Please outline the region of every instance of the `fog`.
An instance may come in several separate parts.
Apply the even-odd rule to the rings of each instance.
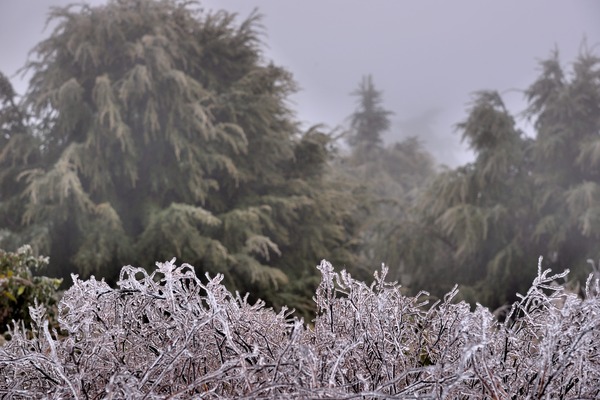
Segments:
[[[30,397],[70,398],[112,393],[116,399],[209,392],[221,397],[350,396],[447,395],[499,398],[542,397],[599,398],[600,320],[588,316],[600,314],[600,109],[600,2],[545,0],[483,2],[479,0],[354,1],[206,0],[199,5],[207,12],[232,11],[240,24],[257,11],[262,17],[262,52],[256,50],[254,19],[237,31],[228,14],[194,20],[187,0],[90,0],[94,8],[111,1],[105,9],[74,8],[62,32],[42,48],[28,102],[17,104],[4,75],[8,75],[20,97],[27,93],[29,75],[20,72],[32,48],[53,32],[43,24],[50,6],[66,6],[71,0],[0,0],[0,337],[0,392]],[[335,152],[327,132],[348,132],[344,152]],[[283,100],[291,80],[270,62],[292,73],[299,90]],[[477,157],[461,140],[461,125]],[[523,115],[528,103],[535,128]]]
[[[555,47],[565,63],[575,59],[585,39],[590,48],[600,43],[600,3],[594,0],[570,2],[551,0],[484,2],[474,0],[444,1],[351,1],[347,0],[288,2],[273,0],[210,0],[200,4],[207,10],[225,9],[246,18],[256,7],[263,16],[265,58],[291,71],[301,90],[290,98],[292,107],[305,128],[321,122],[331,128],[347,126],[347,117],[354,111],[355,101],[350,95],[364,74],[372,74],[376,87],[384,93],[384,106],[394,112],[393,127],[384,139],[389,142],[399,140],[406,136],[417,135],[440,162],[453,166],[467,162],[472,157],[452,126],[462,120],[472,92],[491,88],[501,92],[509,109],[515,113],[522,111],[525,105],[522,92],[536,77],[538,60],[546,58]],[[43,28],[49,6],[69,4],[68,0],[0,1],[0,7],[0,70],[9,76],[20,94],[26,90],[26,78],[15,74],[25,61],[29,50],[51,32]],[[522,118],[517,121],[525,131],[531,133],[528,124]],[[92,5],[104,2],[93,0]]]

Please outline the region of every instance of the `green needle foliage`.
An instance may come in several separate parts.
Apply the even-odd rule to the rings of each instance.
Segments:
[[[441,292],[455,280],[466,286],[463,295],[470,301],[478,301],[491,306],[498,306],[508,300],[505,296],[511,295],[526,288],[528,276],[522,266],[528,257],[538,253],[539,249],[531,249],[527,247],[531,241],[532,209],[535,194],[531,177],[531,151],[532,141],[516,128],[515,122],[506,109],[497,92],[480,92],[475,95],[467,120],[457,125],[465,139],[476,154],[475,162],[462,167],[440,173],[422,194],[415,205],[416,211],[421,217],[422,230],[413,243],[422,242],[424,246],[409,247],[405,253],[411,264],[416,263],[424,267],[415,271],[417,283],[430,282],[430,276],[436,275],[433,291]]]
[[[542,63],[540,76],[529,88],[526,93],[529,103],[527,114],[533,121],[537,132],[537,138],[534,153],[536,164],[534,175],[537,186],[541,188],[541,193],[535,205],[540,217],[535,226],[534,239],[538,242],[546,242],[548,259],[555,265],[567,265],[572,268],[579,279],[583,279],[588,271],[586,259],[599,260],[598,243],[600,236],[600,82],[600,58],[586,50],[573,63],[571,73],[567,75],[560,64],[557,52]]]
[[[41,141],[38,136],[34,135],[29,128],[29,120],[28,116],[19,104],[12,86],[7,77],[0,72],[0,239],[3,248],[11,248],[15,250],[23,243],[31,243],[34,235],[41,233],[34,227],[23,228],[20,216],[24,213],[24,201],[18,194],[26,188],[24,182],[17,179],[25,170],[38,167],[41,161]],[[23,242],[15,240],[10,233],[15,230],[20,230]],[[38,247],[45,243],[37,243]]]
[[[102,6],[75,5],[52,9],[49,19],[57,23],[54,32],[34,49],[32,58],[25,67],[33,74],[24,105],[36,120],[34,132],[23,134],[19,167],[1,182],[11,182],[10,196],[1,199],[4,208],[20,200],[24,205],[13,208],[10,216],[3,212],[0,225],[10,227],[1,243],[31,242],[52,258],[52,273],[76,272],[114,278],[123,264],[146,265],[175,256],[209,271],[223,273],[232,288],[259,293],[274,304],[282,303],[282,288],[293,280],[299,292],[312,292],[318,283],[313,266],[325,256],[345,265],[353,260],[348,248],[352,238],[351,212],[336,202],[339,195],[323,181],[328,155],[328,136],[316,129],[301,134],[285,99],[296,88],[288,71],[262,61],[259,18],[255,13],[237,25],[235,15],[222,12],[203,14],[193,3],[170,0],[113,0]],[[4,148],[12,146],[17,139],[10,137]]]
[[[464,285],[462,296],[472,302],[476,301],[494,307],[513,300],[516,292],[523,293],[532,277],[525,267],[542,254],[553,268],[572,268],[574,281],[582,281],[589,272],[588,260],[597,260],[599,256],[597,243],[600,238],[600,175],[598,167],[600,120],[600,58],[585,52],[573,63],[572,73],[567,76],[560,65],[557,54],[542,62],[540,76],[525,93],[530,105],[525,113],[534,123],[536,138],[529,138],[516,128],[514,119],[506,109],[498,92],[477,92],[466,120],[457,126],[476,155],[475,161],[459,168],[442,172],[418,199],[414,208],[419,229],[405,232],[404,259],[414,273],[416,286],[430,288],[439,295],[448,290],[456,280]]]

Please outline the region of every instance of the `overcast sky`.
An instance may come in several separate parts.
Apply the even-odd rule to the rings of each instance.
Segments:
[[[600,53],[600,0],[507,0],[494,2],[479,0],[404,0],[304,0],[300,1],[264,0],[212,0],[200,2],[205,9],[224,9],[239,13],[241,18],[248,16],[255,7],[264,15],[265,39],[265,56],[292,72],[302,90],[291,98],[299,119],[307,126],[321,122],[332,128],[343,125],[356,106],[351,94],[365,74],[372,74],[376,87],[383,91],[384,106],[395,113],[393,119],[394,126],[386,138],[389,142],[410,135],[418,135],[440,160],[452,166],[471,160],[452,125],[464,119],[471,92],[484,89],[494,89],[501,92],[509,108],[517,114],[524,106],[522,90],[531,84],[539,72],[537,62],[547,57],[556,46],[566,66],[577,57],[583,38]],[[48,6],[72,3],[67,0],[0,0],[0,71],[10,76],[18,92],[24,92],[27,83],[12,75],[24,64],[29,50],[50,32],[43,29]],[[518,120],[523,129],[530,130],[523,120]],[[103,0],[91,0],[91,4],[102,4]]]

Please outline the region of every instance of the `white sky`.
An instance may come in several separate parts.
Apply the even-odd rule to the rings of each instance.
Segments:
[[[583,38],[600,53],[600,0],[506,0],[502,1],[462,0],[445,1],[439,0],[296,0],[208,0],[200,3],[205,9],[226,9],[246,17],[256,6],[264,16],[263,23],[266,29],[265,57],[291,71],[302,90],[291,98],[299,119],[307,126],[322,122],[332,128],[342,124],[355,108],[355,100],[350,95],[365,74],[372,74],[376,87],[384,92],[384,106],[394,112],[394,127],[385,139],[398,140],[407,135],[418,135],[439,159],[451,165],[467,162],[471,157],[459,143],[460,135],[454,132],[453,125],[466,117],[465,109],[473,91],[492,88],[501,92],[509,108],[516,113],[524,109],[523,94],[514,89],[525,89],[538,76],[537,61],[547,57],[555,46],[559,49],[564,65],[570,63],[578,54]],[[23,93],[27,84],[12,74],[24,64],[29,50],[50,32],[42,30],[49,5],[64,5],[72,2],[65,0],[0,0],[0,70],[11,77],[18,92]],[[529,130],[524,121],[518,120],[523,129]],[[102,4],[104,0],[92,0],[92,4]]]

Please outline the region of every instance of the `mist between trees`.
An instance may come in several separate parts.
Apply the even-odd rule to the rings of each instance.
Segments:
[[[198,271],[223,274],[224,285],[280,309],[284,304],[310,320],[316,311],[312,296],[320,281],[315,265],[323,258],[347,269],[356,279],[368,281],[383,262],[409,295],[426,288],[437,299],[459,284],[457,298],[495,308],[514,301],[516,293],[525,293],[536,273],[532,266],[541,254],[553,270],[572,269],[568,286],[574,293],[590,271],[590,260],[600,259],[600,63],[593,50],[585,50],[565,69],[556,51],[540,64],[539,78],[524,90],[529,106],[523,112],[533,123],[536,137],[526,137],[516,126],[497,91],[476,92],[464,120],[456,127],[476,155],[474,162],[454,169],[440,168],[415,137],[385,147],[380,136],[390,128],[390,111],[384,104],[384,90],[375,88],[376,77],[364,76],[353,95],[357,102],[348,131],[330,131],[319,125],[302,132],[286,99],[297,88],[289,72],[262,59],[263,37],[258,14],[241,21],[227,12],[203,13],[196,5],[178,1],[115,0],[96,7],[82,5],[51,9],[55,30],[35,47],[24,68],[32,74],[28,92],[20,99],[7,78],[0,74],[0,247],[11,252],[28,243],[36,255],[50,256],[45,275],[60,278],[76,272],[84,279],[92,274],[114,285],[123,264],[151,268],[156,261],[174,257],[194,265]],[[4,294],[20,288],[4,285]]]

